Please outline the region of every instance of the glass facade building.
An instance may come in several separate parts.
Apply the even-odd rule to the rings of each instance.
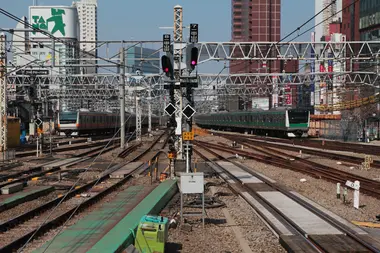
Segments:
[[[360,16],[359,21],[360,41],[380,41],[380,0],[360,0]],[[378,71],[378,60],[374,61],[368,61],[360,63],[360,69],[364,71]],[[380,49],[378,46],[372,45],[370,50],[373,52],[379,51]],[[371,53],[366,47],[361,53],[367,54]]]
[[[361,0],[360,3],[360,12],[359,29],[365,29],[369,28],[373,26],[379,26],[380,22],[380,1],[378,0]]]
[[[145,74],[159,74],[160,70],[160,55],[158,50],[148,48],[138,47],[132,47],[134,48],[129,48],[126,53],[127,72],[130,73],[134,73],[138,70],[142,71]]]

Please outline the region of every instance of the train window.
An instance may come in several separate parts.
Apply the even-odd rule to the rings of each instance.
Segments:
[[[288,111],[289,121],[289,123],[294,124],[300,123],[304,123],[308,122],[308,111]]]
[[[64,112],[59,114],[59,120],[61,124],[72,124],[76,123],[77,119],[77,113],[75,112]]]

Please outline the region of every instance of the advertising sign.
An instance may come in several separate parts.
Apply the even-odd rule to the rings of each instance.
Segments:
[[[60,38],[65,38],[78,39],[79,24],[77,10],[75,7],[53,6],[29,6],[29,19],[32,26],[37,29],[44,30],[50,33],[55,37]],[[30,38],[46,38],[47,36],[37,31],[30,34]]]
[[[292,98],[291,94],[286,94],[285,97],[285,104],[288,105],[292,105]]]
[[[325,71],[325,67],[322,62],[320,65],[320,72],[327,72]]]
[[[328,61],[328,72],[333,72],[333,61],[334,60],[330,59]],[[328,53],[328,58],[332,58],[333,56],[333,54],[332,53]]]
[[[291,87],[288,83],[287,86],[286,84],[284,88],[285,96],[284,94],[285,104],[288,105],[292,105],[292,92]]]
[[[269,98],[252,98],[252,108],[254,109],[258,109],[269,110]]]

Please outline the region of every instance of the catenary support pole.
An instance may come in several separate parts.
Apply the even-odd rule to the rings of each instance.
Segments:
[[[124,149],[125,145],[125,63],[124,65],[125,59],[124,48],[121,48],[120,51],[120,79],[119,81],[120,85],[119,90],[120,88],[120,124],[121,130],[120,129],[121,136],[120,134],[121,139],[120,141],[121,145],[121,149]]]

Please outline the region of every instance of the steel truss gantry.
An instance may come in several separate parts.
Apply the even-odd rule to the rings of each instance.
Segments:
[[[200,49],[199,60],[199,64],[210,61],[237,60],[255,60],[259,61],[278,60],[303,60],[316,61],[339,60],[371,60],[379,57],[380,51],[380,41],[345,41],[343,42],[281,42],[277,43],[271,42],[200,42],[195,45]],[[311,54],[312,49],[315,54]],[[328,53],[333,53],[329,57]]]
[[[270,94],[272,89],[273,81],[273,77],[276,77],[278,86],[289,84],[298,85],[305,84],[307,85],[313,82],[323,82],[327,83],[337,80],[348,85],[361,85],[380,86],[380,78],[378,74],[374,72],[345,72],[339,73],[319,72],[303,74],[302,73],[294,74],[272,73],[268,74],[238,74],[234,75],[224,74],[199,74],[200,80],[199,88],[195,88],[195,94],[199,96],[214,93],[212,90],[230,90],[231,95],[249,94],[256,95]],[[16,84],[19,86],[28,86],[32,83],[35,83],[39,89],[42,99],[81,99],[108,100],[113,99],[117,100],[119,95],[118,84],[119,86],[119,75],[99,74],[96,76],[72,76],[68,77],[64,75],[60,76],[41,76],[33,77],[7,76],[7,82],[9,85]],[[148,93],[147,87],[151,87],[153,97],[161,95],[165,93],[163,86],[164,80],[161,75],[147,75],[137,81],[133,76],[127,78],[126,93],[127,97],[134,96],[137,91],[142,97],[149,94],[141,94],[142,91]]]

